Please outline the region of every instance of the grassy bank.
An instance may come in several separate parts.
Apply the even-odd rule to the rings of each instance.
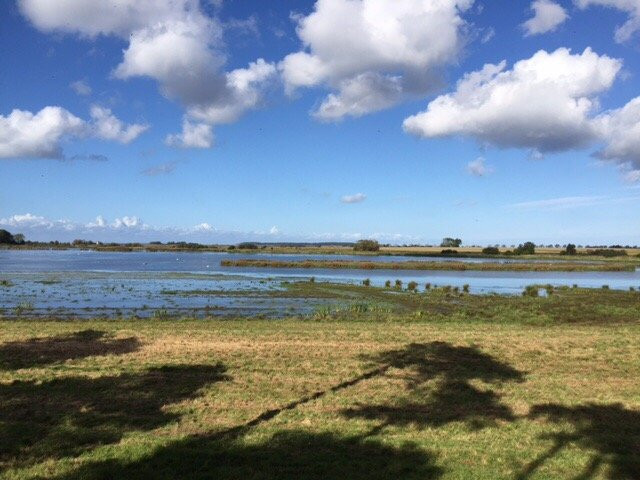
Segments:
[[[552,290],[549,297],[474,296],[442,288],[423,293],[368,287],[307,283],[289,285],[289,295],[325,295],[356,300],[360,308],[345,308],[312,317],[271,321],[251,319],[215,320],[116,320],[56,321],[10,320],[0,321],[0,478],[104,479],[112,478],[323,479],[546,479],[555,478],[636,479],[640,470],[640,361],[640,293],[577,289]]]
[[[559,325],[550,329],[513,324],[471,323],[244,321],[118,322],[114,321],[58,322],[3,322],[0,339],[0,470],[3,478],[108,478],[379,479],[395,477],[423,479],[576,478],[633,479],[640,470],[640,388],[639,325],[612,325]]]
[[[221,266],[226,267],[279,268],[314,269],[349,269],[372,270],[419,270],[442,271],[517,271],[554,272],[635,271],[635,265],[619,263],[579,263],[575,262],[533,263],[485,263],[416,261],[394,262],[353,261],[331,260],[315,260],[285,261],[258,259],[241,259],[237,260],[221,260]]]

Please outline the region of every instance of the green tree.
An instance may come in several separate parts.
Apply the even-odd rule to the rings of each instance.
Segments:
[[[535,254],[535,244],[532,242],[525,242],[524,244],[520,244],[515,250],[514,252],[519,255],[531,255]]]
[[[440,246],[443,247],[460,247],[462,244],[462,240],[458,238],[445,237],[442,241]]]
[[[15,244],[16,242],[12,234],[6,230],[0,229],[0,244]]]

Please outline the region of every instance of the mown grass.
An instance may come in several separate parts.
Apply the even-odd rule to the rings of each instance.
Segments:
[[[634,271],[636,267],[632,264],[616,263],[589,263],[567,262],[541,263],[522,263],[518,262],[500,263],[441,262],[421,261],[387,262],[362,261],[318,260],[284,261],[259,259],[240,259],[236,260],[221,260],[221,266],[226,267],[279,268],[314,269],[349,269],[372,270],[419,270],[442,271],[522,271],[545,272],[563,272]]]
[[[7,320],[0,322],[0,477],[7,478],[102,479],[110,478],[357,479],[413,478],[418,479],[536,479],[549,478],[638,479],[640,467],[640,293],[609,290],[557,289],[548,297],[475,296],[440,288],[421,293],[361,286],[307,283],[287,285],[286,291],[293,295],[330,295],[340,300],[327,316],[268,321],[255,319],[201,320],[178,319],[57,321]],[[370,307],[347,309],[352,303]]]

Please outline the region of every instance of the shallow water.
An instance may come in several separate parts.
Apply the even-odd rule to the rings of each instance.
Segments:
[[[319,281],[358,283],[368,277],[373,285],[381,286],[388,280],[416,281],[422,286],[428,282],[434,285],[470,286],[472,293],[489,293],[518,294],[529,284],[574,285],[596,288],[606,284],[615,289],[640,288],[640,271],[630,272],[519,272],[358,270],[310,269],[230,268],[219,266],[222,259],[261,258],[283,260],[321,259],[368,260],[379,262],[402,261],[439,261],[494,262],[494,259],[419,258],[399,256],[276,255],[268,254],[110,252],[41,250],[35,251],[0,250],[0,280],[8,280],[12,286],[0,287],[0,310],[8,314],[21,306],[33,315],[115,316],[148,316],[162,309],[174,314],[227,315],[262,315],[270,317],[309,313],[331,301],[324,299],[281,298],[268,296],[268,291],[282,289],[281,282],[307,280],[313,276]],[[204,289],[208,294],[174,294],[178,292],[191,292]],[[523,261],[508,258],[506,262]]]

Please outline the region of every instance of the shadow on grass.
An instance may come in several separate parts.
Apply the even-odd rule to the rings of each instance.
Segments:
[[[490,389],[482,389],[469,382],[478,380],[488,384],[496,384],[508,381],[522,382],[525,374],[473,347],[462,347],[443,342],[434,342],[426,344],[411,344],[404,348],[383,353],[367,359],[375,363],[399,369],[401,378],[405,380],[408,390],[407,395],[389,404],[362,404],[355,408],[344,410],[343,414],[349,418],[363,418],[382,421],[370,434],[375,434],[388,425],[440,426],[450,422],[465,421],[471,428],[478,429],[498,420],[513,421],[515,417],[511,409],[500,401],[500,396]]]
[[[59,477],[59,480],[136,479],[206,479],[321,480],[379,480],[393,478],[428,480],[438,478],[442,472],[433,462],[433,455],[412,445],[397,447],[386,446],[379,442],[358,437],[343,437],[332,434],[314,434],[296,430],[280,432],[258,444],[248,444],[216,435],[190,438],[159,449],[149,456],[130,463],[123,463],[115,460],[88,464],[67,475]]]
[[[141,372],[95,378],[75,377],[56,379],[40,383],[29,381],[15,381],[10,384],[0,384],[0,467],[19,466],[46,459],[77,455],[99,445],[118,442],[127,432],[151,430],[179,419],[178,414],[168,412],[162,407],[194,397],[200,389],[209,384],[227,379],[224,365],[204,365],[166,366]]]
[[[608,479],[615,480],[636,480],[640,478],[640,411],[626,409],[622,404],[587,404],[570,407],[556,404],[535,405],[530,412],[530,418],[544,417],[556,423],[571,424],[573,432],[561,432],[544,435],[555,442],[549,450],[527,465],[518,478],[522,480],[529,478],[547,461],[553,458],[563,449],[571,445],[575,445],[594,452],[591,460],[584,470],[573,478],[585,480],[595,477],[600,468],[606,468]]]
[[[22,341],[9,342],[0,346],[0,369],[6,370],[35,367],[58,363],[68,360],[109,354],[118,355],[134,352],[140,348],[140,341],[134,337],[119,339],[109,338],[104,332],[93,330],[85,330],[71,334],[52,337],[34,338]]]

